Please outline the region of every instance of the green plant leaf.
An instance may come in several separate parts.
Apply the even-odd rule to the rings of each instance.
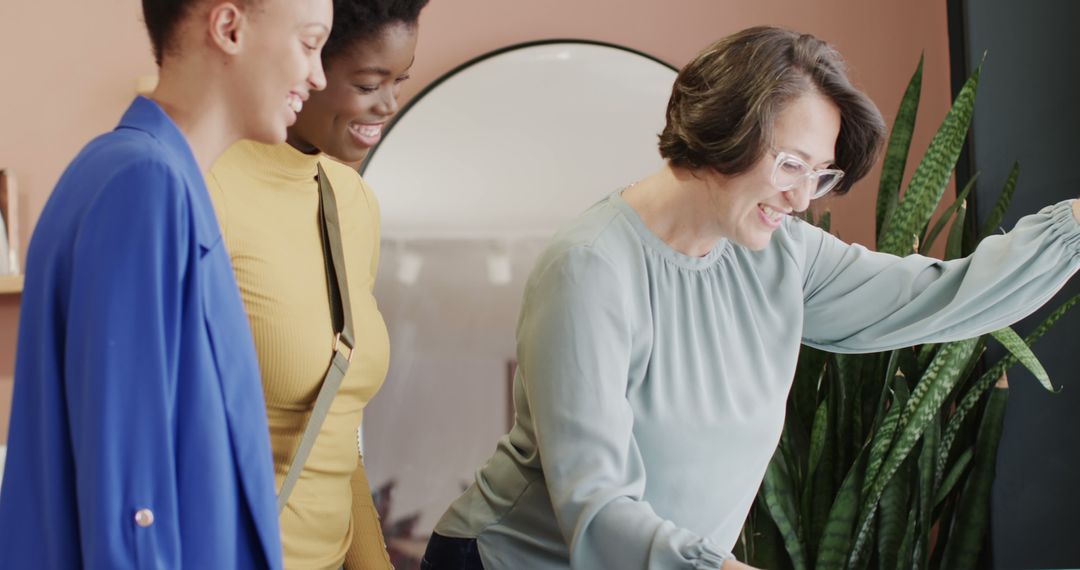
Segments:
[[[744,560],[756,568],[766,568],[780,570],[792,570],[792,565],[786,553],[780,533],[763,504],[760,494],[754,502],[746,521],[740,542],[744,556],[739,560]]]
[[[835,481],[833,473],[835,462],[835,446],[826,445],[821,462],[811,482],[810,493],[806,498],[808,506],[803,520],[807,520],[805,536],[808,558],[813,558],[817,556],[816,549],[820,543],[839,484]]]
[[[960,503],[950,539],[946,544],[942,567],[952,570],[976,569],[989,519],[990,494],[994,476],[998,445],[1002,430],[1009,389],[1001,388],[992,390],[979,431],[975,452],[974,467],[960,498]]]
[[[1010,326],[989,333],[998,341],[1021,363],[1031,372],[1048,391],[1057,393],[1052,385],[1048,373],[1036,356],[1022,338]]]
[[[974,448],[968,448],[958,457],[956,462],[944,478],[939,487],[934,502],[935,508],[941,505],[963,475],[974,454]]]
[[[903,539],[899,546],[897,554],[895,557],[896,563],[893,567],[899,570],[911,570],[913,567],[911,562],[913,557],[918,529],[916,524],[908,524]],[[908,517],[909,522],[915,520],[917,515],[916,511],[917,507],[913,501],[909,508]],[[879,564],[879,568],[888,568],[890,567]]]
[[[963,221],[967,211],[966,200],[962,205],[950,230],[947,240],[944,258],[947,260],[956,259],[963,257],[962,251],[963,247],[964,225]]]
[[[844,468],[846,463],[842,454],[846,450],[845,439],[843,434],[846,411],[845,403],[847,399],[846,379],[850,374],[852,360],[845,355],[835,354],[829,354],[829,360],[826,369],[827,383],[823,391],[823,398],[828,399],[830,412],[832,416],[829,445],[827,447],[832,456],[831,466],[833,470],[832,477],[837,477],[836,473]]]
[[[919,253],[923,255],[927,255],[941,232],[949,221],[953,220],[953,227],[958,223],[962,224],[964,216],[963,212],[956,216],[957,211],[963,207],[966,199],[978,177],[977,172],[965,186],[952,204],[943,212],[925,238],[920,244]]]
[[[816,413],[812,428],[810,442],[809,465],[807,473],[809,478],[815,474],[819,463],[821,459],[828,435],[828,421],[829,417],[828,408],[828,401],[826,400],[821,402]]]
[[[825,352],[802,344],[800,350],[795,375],[789,395],[787,423],[795,423],[798,431],[809,434],[812,428],[818,404],[818,394],[824,372],[827,356]]]
[[[980,231],[978,239],[980,241],[991,234],[997,232],[1003,220],[1016,188],[1019,174],[1019,161],[1013,163],[1013,166],[1004,187],[995,205]]]
[[[913,416],[917,414],[926,394],[936,388],[940,390],[941,386],[926,381],[928,377],[933,379],[945,374],[947,379],[952,382],[951,386],[962,377],[962,373],[978,346],[978,338],[936,345],[938,349],[932,353],[933,357],[921,378],[912,391],[911,397],[900,416],[898,429],[904,430]],[[940,397],[943,401],[948,392],[934,394]]]
[[[873,353],[860,355],[858,359],[860,364],[853,382],[851,394],[848,403],[851,428],[848,435],[849,457],[855,457],[866,444],[871,435],[870,428],[874,421],[881,392],[884,387],[880,380],[884,377],[890,361],[888,353]]]
[[[871,532],[871,522],[885,487],[914,447],[929,423],[935,420],[945,399],[959,380],[972,351],[977,346],[978,338],[944,344],[913,391],[900,418],[900,433],[870,488],[869,494],[864,496],[851,555],[847,565],[849,569],[857,568],[864,560]]]
[[[919,346],[919,348],[915,351],[917,354],[917,359],[919,370],[924,370],[931,360],[934,355],[935,355],[939,345],[934,343],[927,343]]]
[[[886,486],[881,499],[879,512],[877,517],[878,521],[877,542],[879,568],[893,568],[897,566],[898,554],[908,526],[914,524],[914,520],[909,520],[909,504],[911,488],[911,475],[910,462],[906,462]]]
[[[784,544],[795,570],[806,570],[805,550],[798,532],[798,513],[795,502],[795,491],[780,450],[778,449],[767,469],[762,485],[762,495],[769,514],[783,538]]]
[[[932,522],[933,499],[936,493],[934,475],[935,461],[942,428],[942,413],[939,411],[927,426],[923,433],[918,460],[917,501],[913,501],[913,506],[917,506],[916,532],[911,558],[914,568],[920,568],[928,567]],[[960,378],[965,377],[962,372]]]
[[[928,223],[947,186],[967,135],[971,121],[981,64],[965,83],[931,143],[924,157],[915,171],[903,197],[890,218],[878,243],[878,251],[902,255],[912,252],[912,243]]]
[[[872,443],[875,436],[879,432],[888,412],[891,408],[887,405],[892,401],[893,391],[892,387],[898,383],[903,383],[903,395],[905,399],[909,393],[906,387],[906,380],[903,374],[899,372],[899,366],[902,349],[890,351],[885,366],[885,370],[880,387],[877,391],[877,401],[872,410],[873,415],[870,424],[867,436],[868,446]]]
[[[909,152],[920,100],[924,60],[921,54],[918,66],[911,78],[902,98],[886,149],[879,186],[876,211],[876,236],[880,240],[889,220],[899,201],[899,192]]]
[[[832,372],[828,394],[830,401],[830,411],[833,415],[833,443],[835,447],[834,480],[839,484],[864,442],[855,432],[856,424],[853,418],[858,394],[860,390],[864,367],[868,365],[868,359],[876,362],[876,357],[856,354],[831,354],[830,359]]]
[[[937,477],[940,478],[945,469],[951,447],[959,432],[965,418],[977,405],[983,394],[993,386],[1006,370],[1017,362],[1017,357],[1010,353],[1001,359],[976,380],[957,406],[947,425],[943,436],[938,458]],[[1080,301],[1079,293],[1058,306],[1024,341],[1029,347],[1049,331],[1051,327]]]
[[[836,488],[833,482],[834,447],[829,445],[830,435],[834,431],[831,424],[832,416],[828,408],[828,399],[823,399],[816,414],[810,437],[810,455],[807,479],[802,498],[803,541],[807,548],[807,559],[813,559],[816,555],[816,549],[825,525]]]
[[[911,347],[899,349],[899,368],[904,376],[913,380],[916,380],[922,376],[924,366],[920,365],[915,348]]]
[[[840,568],[848,557],[853,530],[857,515],[863,476],[866,465],[865,454],[860,454],[847,474],[831,507],[818,549],[815,568],[820,569]]]
[[[889,450],[892,446],[897,430],[900,415],[909,396],[905,377],[895,377],[892,404],[885,414],[871,442],[870,447],[862,495],[870,493],[870,487],[876,479]]]
[[[817,226],[821,228],[824,232],[831,232],[831,211],[825,210],[821,215],[818,221]]]
[[[949,540],[956,512],[956,500],[946,500],[940,508],[935,528],[937,532],[935,539],[935,546],[931,551],[930,568],[937,570],[942,569],[941,562],[945,545]]]

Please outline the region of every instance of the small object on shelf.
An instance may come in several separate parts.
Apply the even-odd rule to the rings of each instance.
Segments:
[[[2,275],[0,278],[0,295],[19,294],[22,292],[24,284],[24,275]]]
[[[0,275],[17,275],[21,273],[21,266],[19,260],[20,243],[19,238],[18,209],[18,192],[17,183],[14,173],[9,169],[0,168],[0,235]]]

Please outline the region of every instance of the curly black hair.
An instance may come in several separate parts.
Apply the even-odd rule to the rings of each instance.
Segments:
[[[375,37],[388,25],[400,23],[412,26],[417,23],[421,9],[427,4],[429,0],[334,0],[333,27],[329,38],[322,51],[323,64],[330,61],[358,43],[362,43]]]

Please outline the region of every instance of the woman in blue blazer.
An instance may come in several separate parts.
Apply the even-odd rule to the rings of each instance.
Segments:
[[[257,363],[247,321],[202,174],[226,147],[242,137],[281,143],[310,91],[326,85],[318,55],[332,25],[331,0],[143,0],[144,16],[160,69],[159,86],[149,98],[136,98],[115,130],[92,140],[70,164],[43,210],[30,245],[22,306],[7,468],[0,497],[0,568],[281,568],[281,553],[268,433]]]

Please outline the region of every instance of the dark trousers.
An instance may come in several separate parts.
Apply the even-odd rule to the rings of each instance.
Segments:
[[[433,533],[428,544],[420,566],[421,570],[483,570],[476,539],[446,537]]]

